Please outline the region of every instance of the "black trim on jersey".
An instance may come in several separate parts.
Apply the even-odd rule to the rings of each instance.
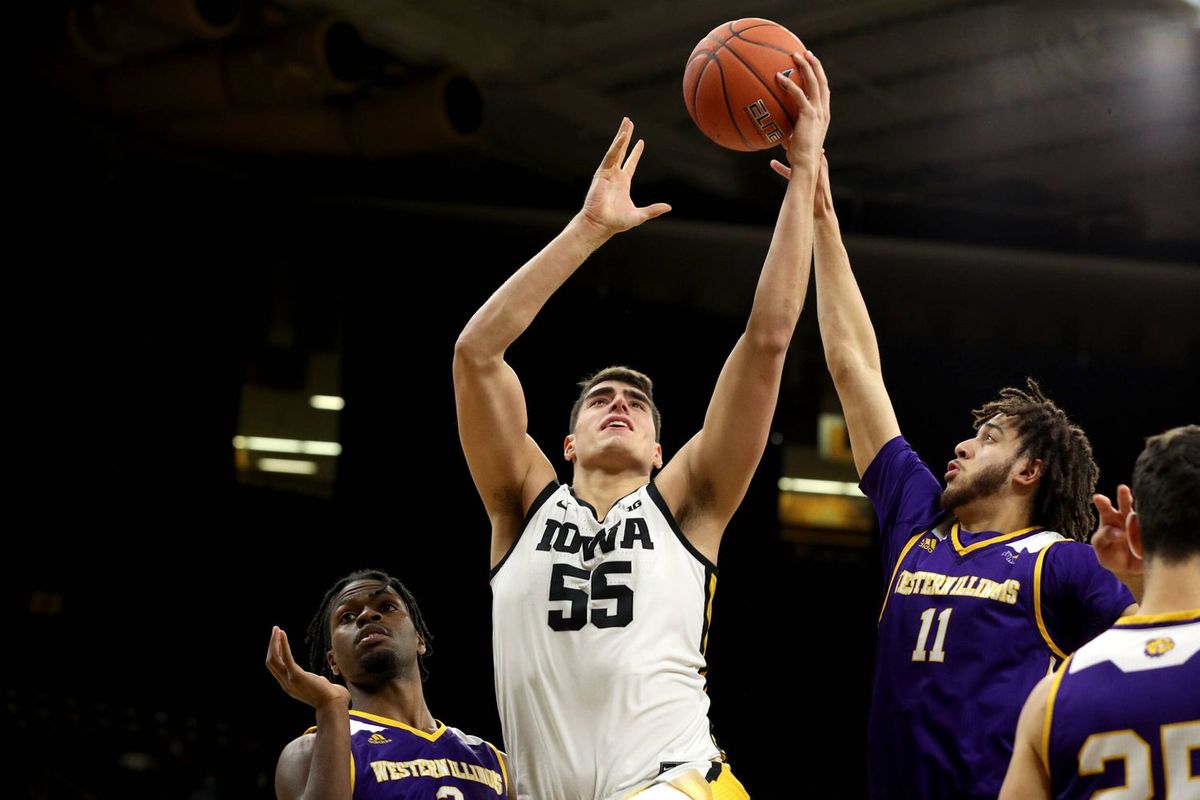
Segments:
[[[695,548],[680,528],[664,499],[654,483],[650,482],[647,486],[647,493],[654,502],[686,550],[695,558],[709,571],[714,574],[718,574],[717,567]],[[707,585],[707,573],[706,575],[706,587]]]
[[[712,783],[719,779],[722,771],[723,762],[719,761],[713,761],[704,778],[706,782]],[[661,775],[670,770],[690,762],[684,762],[676,761],[674,762],[660,762],[658,774]]]
[[[710,624],[708,609],[714,593],[713,578],[716,574],[715,569],[706,565],[704,579],[704,597],[702,609],[703,624],[700,641],[700,651],[702,655],[706,655],[706,640],[708,635]],[[701,671],[701,675],[706,678],[707,674],[707,668]]]
[[[595,521],[599,524],[603,523],[594,507],[589,503],[578,496],[574,491],[572,486],[567,487],[573,499],[579,504],[587,508],[591,513]],[[624,500],[641,490],[644,487],[641,486],[623,496],[613,503],[613,507],[617,506]]]
[[[540,509],[558,489],[560,485],[556,479],[552,479],[537,496],[529,508],[515,538],[509,548],[499,562],[490,570],[489,581],[494,578],[511,555],[535,515]]]

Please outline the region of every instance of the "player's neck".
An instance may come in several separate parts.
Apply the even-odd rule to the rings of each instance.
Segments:
[[[1168,564],[1162,563],[1156,559],[1146,564],[1145,588],[1142,602],[1138,610],[1138,615],[1157,615],[1187,610],[1200,609],[1200,554],[1184,561]]]
[[[366,687],[350,684],[353,710],[359,711],[391,719],[422,731],[431,731],[437,726],[426,704],[423,694],[423,687],[420,680],[395,679],[376,687]]]
[[[612,472],[582,469],[577,463],[574,471],[571,487],[576,497],[592,506],[598,518],[603,519],[618,500],[636,490],[649,481],[649,476],[636,471]]]
[[[953,510],[962,530],[969,532],[995,532],[1006,533],[1023,529],[1033,525],[1031,510],[1027,503],[1021,502],[1015,498],[1007,498],[994,495],[990,497],[980,498]]]

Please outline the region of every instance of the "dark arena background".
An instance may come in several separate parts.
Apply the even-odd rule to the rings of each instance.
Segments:
[[[573,277],[508,354],[528,395],[532,434],[551,457],[560,452],[576,381],[600,366],[624,362],[655,377],[668,457],[699,427],[720,366],[743,326],[784,186],[762,154],[728,152],[707,141],[689,119],[680,92],[684,61],[702,35],[726,20],[759,15],[788,26],[821,58],[831,80],[833,120],[826,144],[840,221],[879,338],[887,382],[904,432],[930,464],[941,465],[971,430],[970,409],[1031,375],[1090,433],[1106,494],[1128,478],[1144,437],[1196,419],[1200,335],[1200,9],[1185,0],[1049,3],[954,0],[699,2],[240,0],[107,0],[21,4],[30,18],[9,30],[24,58],[9,98],[10,254],[6,308],[10,449],[5,558],[9,642],[1,723],[10,748],[3,797],[269,799],[278,751],[312,722],[312,710],[285,696],[262,665],[272,624],[284,626],[297,644],[327,584],[355,567],[378,566],[403,578],[421,601],[434,638],[426,696],[436,718],[501,743],[492,682],[487,522],[457,442],[450,368],[454,339],[476,307],[571,218],[623,114],[648,144],[633,188],[636,203],[671,202],[672,213],[612,241]],[[843,483],[855,481],[810,295],[790,350],[772,438],[748,495],[725,535],[708,655],[715,736],[754,797],[864,797],[866,713],[882,578],[872,512]]]

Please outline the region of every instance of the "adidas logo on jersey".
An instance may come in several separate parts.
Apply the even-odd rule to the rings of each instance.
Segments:
[[[1147,641],[1145,647],[1145,654],[1152,657],[1156,657],[1161,656],[1175,648],[1175,641],[1169,637],[1161,637],[1152,639]]]
[[[932,553],[936,547],[938,542],[935,537],[926,537],[917,544],[928,552]]]
[[[388,739],[381,733],[376,732],[371,735],[368,740],[368,744],[382,744],[389,743],[393,740]]]

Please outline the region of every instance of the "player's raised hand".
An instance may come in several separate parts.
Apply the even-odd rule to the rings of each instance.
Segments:
[[[808,50],[792,55],[796,66],[792,76],[776,75],[777,82],[797,106],[798,113],[792,132],[785,144],[788,162],[792,166],[805,162],[815,170],[819,168],[823,144],[830,121],[830,90],[827,77],[819,60]],[[779,162],[773,160],[770,165],[778,173],[789,179],[792,171]]]
[[[1143,561],[1130,549],[1128,527],[1130,515],[1133,511],[1133,496],[1129,486],[1122,484],[1118,486],[1116,507],[1104,494],[1094,494],[1092,500],[1099,514],[1099,525],[1090,540],[1101,565],[1119,577],[1140,576],[1143,572]]]
[[[287,694],[315,708],[319,708],[330,702],[344,703],[348,709],[350,701],[350,693],[346,687],[333,683],[324,677],[304,670],[295,661],[285,632],[276,625],[272,631],[265,665]]]
[[[658,203],[638,208],[631,199],[631,183],[644,149],[644,140],[638,140],[630,152],[629,147],[633,132],[633,124],[629,118],[624,118],[615,137],[594,176],[581,213],[584,219],[610,235],[630,229],[672,210],[668,204]]]

